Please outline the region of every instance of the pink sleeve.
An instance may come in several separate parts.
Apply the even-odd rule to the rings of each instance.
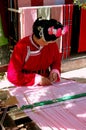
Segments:
[[[57,82],[61,80],[60,73],[58,69],[51,69],[53,70],[49,73],[53,73],[53,72],[57,73],[58,76],[57,81]]]

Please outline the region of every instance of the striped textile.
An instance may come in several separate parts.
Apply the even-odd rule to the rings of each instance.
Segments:
[[[65,4],[67,5],[63,5],[63,23],[64,25],[68,25],[69,26],[69,30],[67,34],[63,36],[62,43],[63,47],[62,48],[63,58],[66,58],[70,56],[71,44],[71,36],[72,28],[72,24],[73,10],[73,4]]]
[[[41,130],[86,130],[86,97],[82,97],[82,98],[70,100],[65,102],[57,103],[51,105],[47,105],[39,107],[37,107],[31,110],[32,109],[29,109],[25,110],[26,114],[39,126]],[[36,86],[28,87],[19,87],[11,88],[9,89],[11,94],[15,96],[16,96],[17,99],[19,103],[19,106],[30,104],[37,102],[43,101],[46,100],[50,100],[58,98],[64,96],[73,95],[82,93],[86,92],[86,84],[77,83],[77,82],[69,80],[62,80],[62,81],[56,84],[52,85],[48,87],[47,86],[45,87]]]
[[[85,40],[86,36],[86,9],[82,8],[81,7],[81,12],[80,25],[80,30],[79,41],[78,52],[86,52],[86,38]]]

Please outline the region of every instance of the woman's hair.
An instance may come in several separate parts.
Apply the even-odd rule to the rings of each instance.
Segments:
[[[41,37],[44,38],[45,41],[53,41],[57,39],[57,38],[61,36],[56,35],[55,33],[51,33],[50,35],[49,30],[49,29],[53,27],[53,30],[58,30],[60,27],[61,31],[63,29],[63,25],[61,23],[54,19],[53,19],[48,20],[39,18],[34,22],[33,27],[33,34],[35,34],[35,35],[39,40]]]

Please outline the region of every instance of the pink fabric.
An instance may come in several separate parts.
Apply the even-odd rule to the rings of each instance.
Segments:
[[[86,97],[82,98],[81,98],[68,101],[60,103],[58,103],[50,105],[43,106],[35,108],[33,110],[27,109],[29,110],[25,110],[26,114],[34,121],[35,121],[37,125],[41,128],[41,130],[78,130],[85,130],[86,128]],[[61,80],[61,82],[54,84],[48,87],[47,86],[45,87],[34,86],[32,87],[11,88],[10,91],[11,94],[16,96],[19,102],[19,106],[20,106],[33,103],[36,102],[47,100],[49,100],[61,97],[65,95],[72,95],[86,92],[86,84],[77,83],[77,82],[69,80]]]
[[[18,0],[18,7],[25,7],[28,6],[26,7],[31,6],[31,0]]]
[[[55,6],[52,6],[51,11],[51,18],[53,18],[62,23],[63,23],[63,5],[59,5]]]
[[[37,9],[33,8],[25,7],[26,8],[22,7],[18,9],[22,10],[21,11],[20,16],[20,39],[28,35],[31,35],[32,33],[32,26],[34,22],[37,18]]]

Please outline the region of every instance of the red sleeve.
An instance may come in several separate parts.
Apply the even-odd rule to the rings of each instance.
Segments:
[[[35,75],[37,74],[26,74],[22,73],[22,69],[25,61],[26,51],[26,49],[27,45],[25,48],[23,44],[17,44],[15,47],[12,55],[8,66],[7,77],[10,82],[17,86],[29,86],[34,84],[35,80]]]
[[[54,54],[53,61],[52,66],[51,64],[51,69],[57,69],[61,74],[61,54],[59,52],[58,45],[56,44],[54,44],[53,50],[52,50]]]
[[[61,77],[60,75],[61,73],[61,53],[59,53],[58,45],[57,44],[53,44],[56,46],[54,46],[52,52],[53,50],[54,55],[53,60],[53,62],[51,66],[51,73],[54,72],[56,72],[58,76],[57,82],[60,81]]]

